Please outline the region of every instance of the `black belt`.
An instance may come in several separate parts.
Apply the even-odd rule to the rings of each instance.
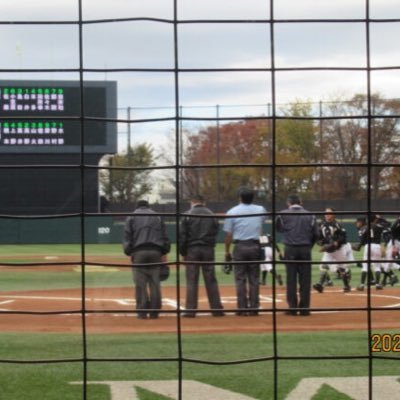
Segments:
[[[255,239],[249,239],[247,240],[234,240],[235,245],[236,244],[240,243],[245,244],[260,244],[260,241]]]
[[[287,247],[311,247],[314,245],[310,244],[283,244]]]

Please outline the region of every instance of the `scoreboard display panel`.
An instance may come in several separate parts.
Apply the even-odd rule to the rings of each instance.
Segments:
[[[0,81],[0,153],[17,153],[21,154],[44,153],[80,153],[82,144],[84,152],[101,154],[116,153],[117,129],[116,121],[106,121],[117,119],[117,96],[116,81],[83,81],[83,94],[80,81],[19,81]]]

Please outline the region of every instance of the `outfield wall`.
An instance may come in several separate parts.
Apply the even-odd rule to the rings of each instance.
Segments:
[[[1,219],[0,244],[53,244],[80,243],[81,239],[81,221],[80,217],[67,217],[69,218],[35,219]],[[84,228],[85,232],[85,242],[90,244],[113,243],[121,243],[124,223],[122,219],[117,219],[111,216],[92,216],[85,218]],[[355,243],[358,239],[354,223],[350,222],[343,223],[348,233],[348,240]],[[168,235],[172,242],[176,242],[176,231],[174,222],[166,223]],[[222,220],[217,242],[223,242],[224,236],[222,229]],[[271,232],[271,224],[265,224],[265,232]]]
[[[78,244],[81,242],[81,221],[80,217],[67,217],[69,218],[33,219],[3,219],[1,222],[2,229],[0,231],[0,244],[63,244],[67,243]],[[121,243],[123,223],[115,220],[113,217],[87,217],[84,224],[85,238],[85,243]]]

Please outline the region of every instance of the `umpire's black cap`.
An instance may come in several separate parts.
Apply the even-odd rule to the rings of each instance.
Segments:
[[[146,200],[138,200],[137,203],[137,208],[144,207],[149,207],[149,202]]]
[[[291,205],[300,205],[302,201],[301,200],[300,196],[296,194],[290,194],[287,199],[287,203],[289,203]]]
[[[195,202],[202,203],[202,205],[205,201],[204,197],[202,195],[198,194],[192,194],[194,195],[190,196],[190,200]]]
[[[255,191],[251,188],[247,186],[241,186],[238,190],[238,194],[242,202],[246,204],[251,204],[253,201],[255,193]]]

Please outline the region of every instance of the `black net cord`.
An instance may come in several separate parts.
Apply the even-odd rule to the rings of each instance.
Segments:
[[[275,40],[274,7],[274,0],[269,0],[270,12],[270,16],[271,20],[270,25],[270,46],[271,68],[271,98],[272,102],[271,106],[272,116],[272,211],[272,222],[273,242],[276,243],[275,238],[276,192],[276,111],[276,84],[275,61]],[[273,346],[274,368],[273,372],[274,384],[274,399],[278,399],[278,387],[279,389],[278,378],[279,374],[278,351],[277,323],[276,304],[276,280],[272,278],[273,286],[273,305],[272,303],[273,311],[272,317],[273,331]],[[273,268],[276,269],[276,254],[273,250]]]
[[[82,388],[83,400],[87,399],[88,365],[87,331],[86,326],[86,277],[85,273],[86,269],[85,250],[85,169],[85,123],[84,125],[85,117],[84,86],[84,74],[83,70],[84,64],[83,26],[83,0],[78,0],[79,14],[79,69],[80,91],[80,101],[81,119],[80,126],[81,132],[80,165],[81,203],[80,232],[81,238],[80,242],[81,264],[81,298],[82,316],[81,320],[82,326],[82,342],[83,364],[83,373],[82,380],[83,384]]]
[[[174,57],[174,86],[175,108],[175,170],[176,192],[175,191],[176,207],[177,211],[181,210],[180,199],[181,199],[180,192],[181,171],[180,167],[181,161],[181,137],[180,133],[181,127],[181,115],[179,86],[179,49],[178,26],[178,14],[179,10],[178,5],[178,0],[173,0],[173,13]],[[177,239],[176,248],[177,272],[176,277],[177,316],[176,320],[177,324],[176,328],[177,338],[178,364],[178,398],[179,400],[183,399],[183,357],[182,334],[181,312],[180,281],[180,274],[181,268],[179,248],[179,224],[180,220],[179,216],[179,212],[177,212],[175,217],[176,225],[176,235]]]
[[[106,361],[111,362],[147,362],[172,361],[178,363],[178,398],[183,399],[182,387],[184,363],[203,363],[213,365],[231,365],[268,360],[274,362],[274,399],[278,399],[279,385],[279,360],[298,360],[299,357],[279,356],[276,296],[276,284],[273,280],[273,297],[272,310],[264,310],[265,313],[272,313],[273,335],[273,357],[262,357],[252,360],[238,360],[227,362],[209,362],[184,357],[181,320],[180,273],[182,266],[179,260],[179,225],[181,205],[181,173],[183,168],[195,168],[199,166],[183,166],[182,157],[183,147],[181,141],[182,121],[209,120],[220,122],[235,119],[269,118],[272,126],[272,160],[264,165],[271,169],[272,179],[271,191],[272,201],[271,213],[273,233],[275,216],[280,215],[276,208],[276,179],[277,173],[276,122],[282,119],[313,119],[322,121],[332,119],[367,119],[368,150],[366,163],[359,165],[367,168],[367,210],[351,211],[369,215],[373,213],[372,201],[372,168],[378,165],[373,159],[373,122],[375,117],[372,103],[371,80],[372,71],[394,70],[400,67],[371,67],[371,23],[400,22],[399,19],[375,20],[370,17],[370,0],[365,0],[365,19],[331,20],[321,19],[283,20],[275,19],[274,10],[275,0],[266,0],[270,13],[270,18],[263,20],[179,20],[179,0],[173,0],[173,20],[142,18],[122,18],[118,20],[101,20],[85,21],[83,17],[83,0],[78,0],[79,16],[77,21],[0,21],[0,25],[13,24],[27,25],[48,24],[75,24],[79,32],[79,69],[1,69],[0,72],[28,72],[32,73],[55,72],[78,72],[81,90],[79,119],[82,133],[79,165],[69,165],[64,167],[75,169],[80,168],[81,210],[80,214],[51,216],[51,218],[66,218],[80,216],[81,311],[82,339],[82,359],[30,360],[0,360],[1,363],[58,363],[66,362],[83,363],[83,399],[87,400],[88,367],[90,362]],[[85,245],[85,217],[90,216],[85,211],[85,171],[99,166],[86,165],[84,142],[84,121],[94,119],[85,116],[83,87],[85,72],[97,72],[102,73],[109,72],[158,72],[173,73],[175,98],[174,116],[170,118],[151,118],[140,120],[122,120],[127,123],[138,122],[175,121],[176,154],[175,161],[176,197],[177,212],[169,215],[175,217],[177,233],[177,248],[176,252],[177,266],[176,288],[177,304],[177,322],[176,329],[178,349],[177,357],[161,360],[156,358],[136,359],[92,359],[88,357],[86,318],[88,314],[104,313],[104,310],[86,310],[86,288],[85,269],[90,263],[86,262]],[[127,20],[132,21],[152,20],[157,23],[172,24],[174,35],[174,67],[164,69],[144,68],[84,69],[84,24],[119,23]],[[349,117],[343,116],[324,116],[322,112],[316,117],[292,118],[277,115],[277,101],[276,76],[278,72],[287,71],[362,71],[366,72],[367,88],[367,115]],[[220,116],[218,111],[216,118],[196,118],[183,116],[180,101],[180,75],[189,72],[217,72],[264,72],[271,75],[271,113],[266,117],[229,118]],[[179,25],[184,24],[209,24],[211,23],[264,24],[270,31],[269,48],[272,66],[263,68],[219,68],[209,69],[195,68],[189,69],[179,68]],[[305,23],[350,23],[365,24],[366,66],[341,68],[332,67],[322,68],[280,68],[275,65],[275,28],[278,24]],[[380,357],[373,356],[370,344],[372,329],[372,312],[378,312],[380,308],[372,307],[371,288],[367,284],[367,307],[362,309],[367,313],[368,349],[368,357],[341,357],[307,356],[300,358],[306,360],[317,360],[340,359],[347,360],[368,359],[368,398],[372,400],[373,384],[373,360]],[[214,166],[201,166],[207,168],[230,168],[241,164],[222,165],[218,164]],[[353,167],[345,163],[329,164],[317,163],[321,166]],[[28,168],[24,164],[13,166],[0,166],[1,169],[12,168]],[[63,168],[64,166],[37,165],[38,168]],[[369,249],[367,260],[368,269],[371,269],[371,253]],[[27,217],[5,215],[1,218],[25,218]],[[19,264],[19,266],[27,265],[35,269],[36,263]],[[274,255],[273,265],[274,269],[279,262]],[[349,311],[357,308],[343,310],[333,307],[329,310]],[[53,314],[62,314],[71,311],[61,310]],[[20,314],[33,314],[28,311],[19,311]],[[69,263],[52,263],[52,265],[65,265]],[[383,119],[397,116],[378,116]],[[317,166],[311,163],[303,166]],[[133,169],[138,168],[133,166],[125,169]],[[248,164],[241,167],[253,167]],[[286,168],[294,168],[290,164]],[[163,167],[153,167],[158,170]],[[398,166],[394,163],[389,165]]]
[[[370,214],[372,212],[371,201],[371,188],[372,180],[371,174],[372,152],[372,123],[371,84],[371,57],[370,50],[371,46],[370,39],[370,4],[369,0],[365,0],[365,6],[366,22],[365,26],[366,30],[366,46],[367,86],[368,128],[367,132],[368,136],[368,165],[367,172],[368,170],[367,181],[368,182],[367,189],[367,209]],[[372,349],[370,343],[372,332],[371,294],[371,286],[367,285],[367,310],[368,352],[369,357],[368,362],[368,398],[372,400],[373,386],[373,368]],[[372,266],[370,261],[371,257],[371,246],[368,246],[368,274],[370,271]],[[370,218],[368,218],[368,228],[370,232]]]

